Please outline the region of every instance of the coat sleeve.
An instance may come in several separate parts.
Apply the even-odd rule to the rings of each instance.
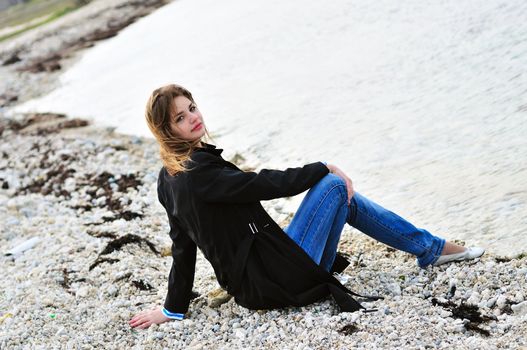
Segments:
[[[213,155],[202,153],[195,168],[190,171],[191,175],[192,187],[197,196],[208,202],[246,203],[296,195],[305,191],[313,186],[329,172],[328,168],[321,162],[311,163],[302,167],[290,168],[283,170],[262,169],[259,173],[242,171],[233,167],[227,166],[225,161]]]
[[[173,313],[186,313],[188,310],[194,278],[196,258],[196,244],[192,241],[188,235],[181,231],[170,235],[173,237],[172,252],[173,261],[168,280],[168,289],[164,305],[165,309]]]
[[[171,251],[173,260],[168,279],[168,289],[164,304],[164,308],[171,313],[184,313],[188,311],[190,301],[190,297],[194,279],[197,247],[187,234],[175,223],[171,221],[170,224],[171,227],[170,234],[172,241]],[[163,173],[161,172],[158,181],[158,198],[160,202],[166,210],[166,197],[161,179]]]

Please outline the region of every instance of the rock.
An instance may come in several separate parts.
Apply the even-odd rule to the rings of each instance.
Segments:
[[[241,328],[238,328],[234,330],[234,334],[237,338],[241,339],[245,339],[247,335],[247,331]]]
[[[499,297],[494,297],[488,300],[486,305],[488,308],[492,308],[495,305],[498,298]]]
[[[386,288],[388,289],[388,291],[394,295],[399,296],[402,294],[401,288],[399,284],[395,282],[393,283],[388,284]]]
[[[125,279],[129,278],[132,274],[132,272],[128,271],[120,271],[114,275],[114,281],[116,282]]]
[[[513,310],[514,314],[515,315],[520,316],[527,315],[527,301],[523,301],[523,302],[517,304],[511,305],[511,309]]]
[[[68,334],[67,333],[67,332],[65,328],[61,327],[56,333],[55,335],[56,337],[60,337]]]
[[[469,298],[467,299],[467,303],[475,305],[478,305],[480,301],[480,295],[477,291],[473,291]]]
[[[119,289],[113,284],[109,286],[107,290],[107,295],[111,297],[114,297],[118,295]]]
[[[160,255],[164,257],[172,256],[171,255],[171,245],[165,245],[160,248]]]
[[[87,286],[83,286],[77,290],[76,293],[76,297],[83,298],[88,296],[90,291],[90,288]]]
[[[450,311],[446,310],[442,309],[444,310],[440,310],[440,316],[444,318],[450,317],[452,315]]]
[[[226,292],[228,291],[226,291],[221,288],[217,288],[207,294],[207,305],[212,308],[215,308],[229,301],[229,300],[233,297]]]
[[[11,256],[17,256],[21,254],[25,251],[32,248],[40,241],[40,237],[33,237],[29,239],[24,241],[11,249],[9,251],[5,252],[5,255]]]
[[[500,310],[504,308],[506,306],[507,298],[506,299],[505,295],[501,295],[497,298],[496,303],[496,305]]]

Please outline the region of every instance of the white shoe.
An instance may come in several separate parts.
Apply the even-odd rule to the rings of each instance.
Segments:
[[[456,261],[471,260],[482,256],[486,249],[479,247],[469,247],[471,248],[466,248],[464,252],[458,253],[445,255],[441,255],[435,263],[433,263],[433,266],[437,266],[446,263]]]

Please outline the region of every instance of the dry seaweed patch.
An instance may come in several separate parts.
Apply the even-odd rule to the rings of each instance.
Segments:
[[[105,262],[108,263],[112,264],[120,261],[119,259],[104,257],[99,257],[90,265],[89,270],[90,272],[94,268],[100,264],[105,263]]]
[[[104,255],[112,253],[113,251],[120,250],[124,245],[131,244],[140,244],[145,243],[150,249],[154,253],[159,255],[159,252],[153,243],[146,239],[136,235],[132,234],[127,234],[123,236],[109,242],[100,254],[100,255]]]
[[[86,174],[87,181],[81,182],[81,186],[86,186],[90,188],[96,188],[96,190],[87,190],[86,194],[93,198],[105,197],[106,199],[104,204],[100,204],[99,207],[105,207],[112,211],[118,212],[126,220],[130,220],[136,217],[142,217],[142,214],[123,211],[121,202],[114,198],[114,192],[126,192],[130,188],[137,190],[143,183],[137,179],[138,174],[130,174],[117,176],[106,171],[100,174]],[[95,206],[88,204],[81,208],[88,211]],[[110,221],[115,220],[115,218],[106,218],[105,221]],[[117,191],[112,188],[117,185]],[[81,207],[75,207],[78,209]]]
[[[359,329],[355,324],[348,324],[344,326],[338,331],[338,332],[345,335],[350,335],[360,330]]]
[[[29,151],[39,153],[43,150],[42,156],[38,165],[41,170],[48,170],[42,175],[38,176],[27,185],[20,188],[16,191],[15,195],[31,193],[39,193],[43,195],[51,195],[68,199],[72,198],[73,191],[86,195],[88,200],[87,204],[71,204],[70,208],[85,211],[91,211],[94,207],[106,208],[115,214],[112,216],[106,216],[102,218],[103,222],[90,223],[94,225],[117,220],[122,218],[127,221],[143,217],[142,213],[133,212],[124,209],[121,199],[121,193],[125,193],[130,189],[136,190],[143,184],[139,177],[140,173],[122,174],[117,175],[104,171],[99,174],[87,173],[77,177],[74,163],[78,158],[68,154],[58,155],[48,139],[44,144],[34,143]],[[65,181],[70,178],[75,178],[75,189],[66,188]]]
[[[124,246],[130,244],[146,244],[154,254],[160,255],[160,253],[152,242],[142,237],[132,234],[127,234],[123,236],[111,240],[99,254],[96,260],[90,265],[89,269],[90,271],[95,267],[100,264],[104,262],[114,263],[120,261],[117,259],[113,259],[101,256],[107,255],[117,250],[119,250]]]
[[[66,191],[62,186],[67,178],[72,177],[76,170],[68,168],[63,164],[60,164],[50,170],[41,178],[36,179],[28,185],[17,190],[16,195],[31,193],[39,193],[43,195],[47,195],[52,194],[58,197],[62,196],[66,198],[71,198],[70,192]]]
[[[85,232],[95,238],[110,238],[114,239],[117,237],[115,232],[107,231],[88,230]]]
[[[5,131],[10,131],[16,134],[20,133],[41,136],[57,133],[64,129],[78,128],[88,126],[89,122],[86,120],[78,118],[72,118],[68,119],[65,114],[53,113],[30,113],[23,115],[18,119],[0,119],[0,136],[2,136]]]
[[[489,316],[485,315],[482,315],[477,306],[470,304],[462,302],[458,305],[450,301],[442,302],[433,297],[431,301],[434,306],[438,305],[452,312],[452,317],[463,320],[468,320],[468,322],[464,323],[464,327],[468,330],[472,330],[477,332],[485,336],[489,336],[491,332],[478,326],[481,324],[487,322],[498,319],[493,315]]]
[[[141,290],[153,290],[154,288],[151,284],[143,280],[132,280],[131,283],[137,288]]]

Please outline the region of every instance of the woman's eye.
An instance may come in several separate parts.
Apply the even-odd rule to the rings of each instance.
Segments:
[[[176,123],[181,121],[185,118],[183,116],[180,116],[176,117]]]
[[[198,108],[195,106],[191,106],[189,110],[192,112],[193,112]]]

